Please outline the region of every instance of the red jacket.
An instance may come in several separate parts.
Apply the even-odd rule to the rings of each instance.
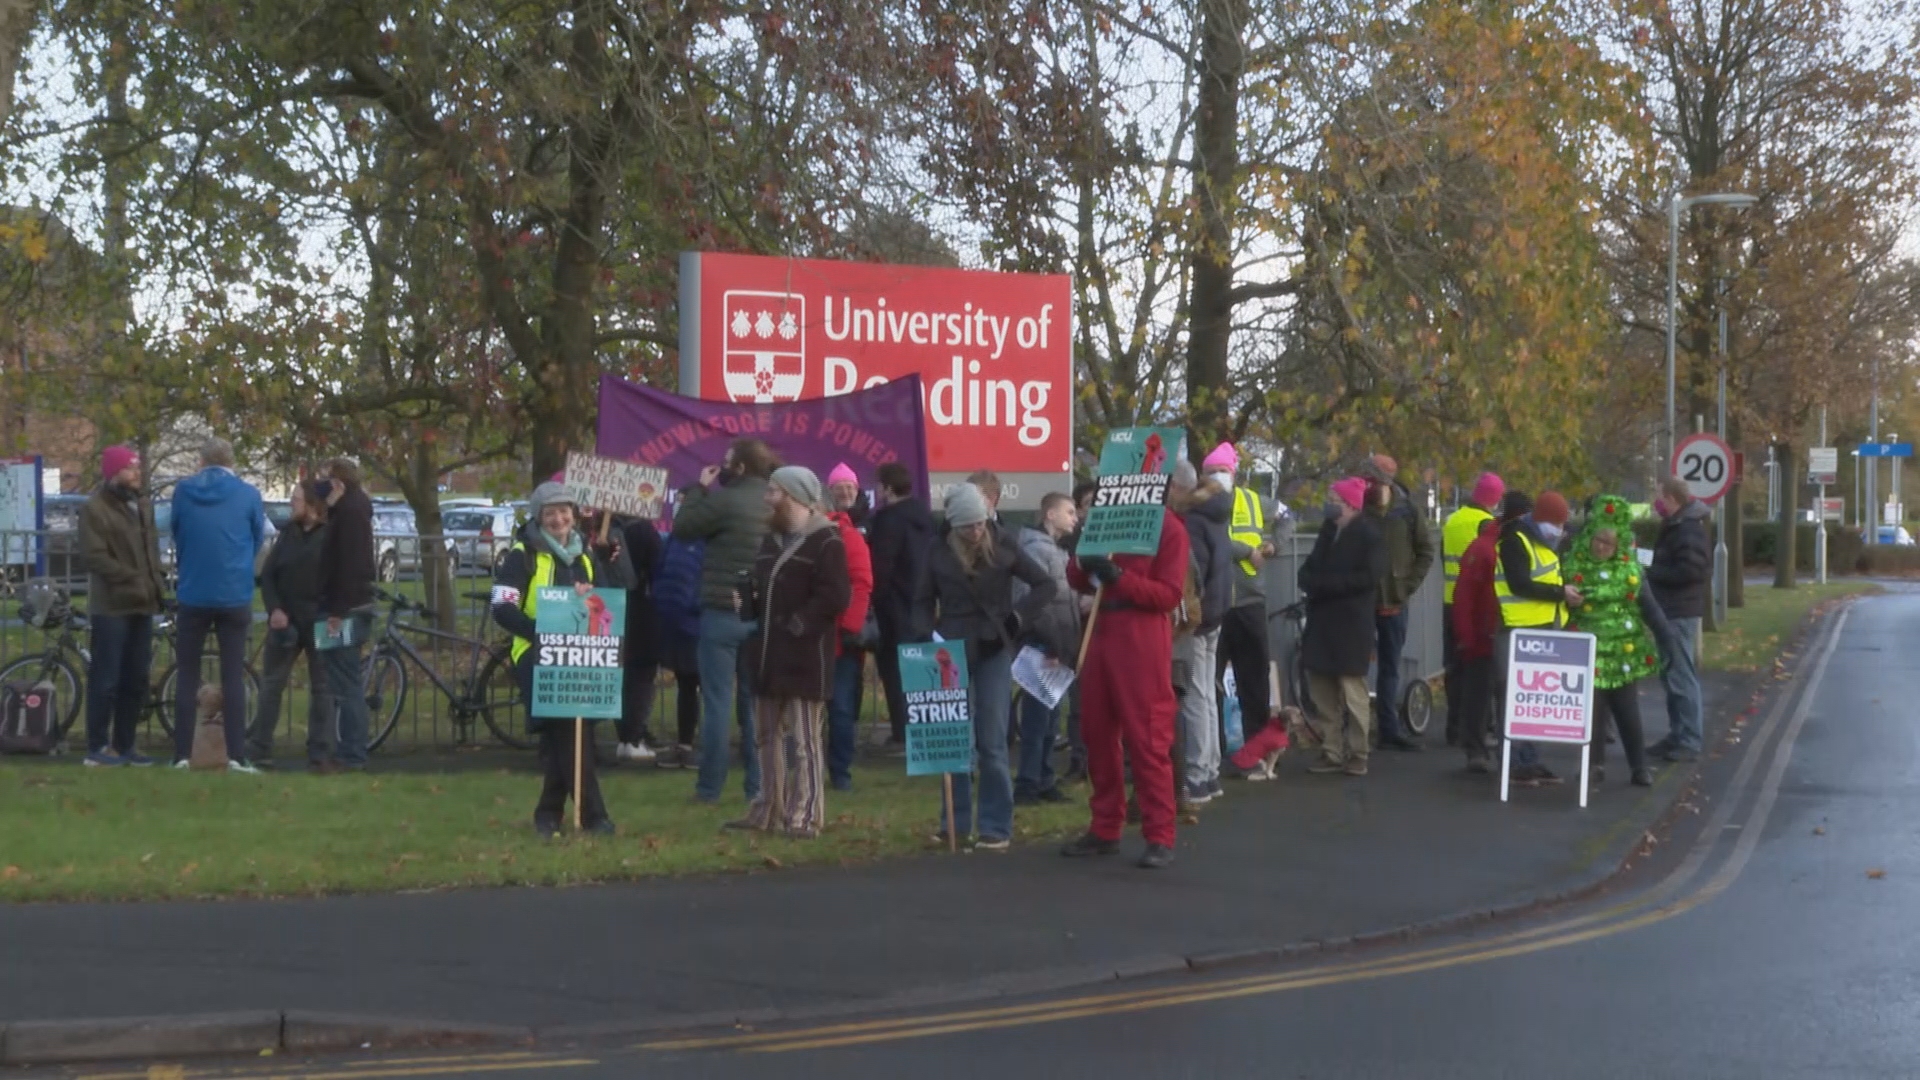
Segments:
[[[1169,511],[1165,513],[1160,544],[1155,555],[1114,555],[1111,560],[1124,572],[1112,588],[1102,593],[1102,608],[1109,614],[1115,611],[1147,612],[1167,618],[1182,602],[1191,546],[1186,530],[1178,518]],[[1096,586],[1075,558],[1068,566],[1069,585],[1078,592],[1092,593]],[[1170,618],[1167,631],[1171,634]]]
[[[1492,658],[1494,640],[1501,626],[1498,599],[1494,590],[1494,579],[1499,570],[1498,540],[1500,535],[1497,525],[1490,521],[1483,524],[1481,531],[1462,556],[1452,612],[1456,651],[1459,660],[1470,661]]]
[[[851,591],[850,600],[838,623],[838,629],[857,636],[864,628],[874,585],[874,580],[869,549],[865,539],[853,524],[849,515],[844,512],[835,512],[829,515],[837,524],[846,554]]]

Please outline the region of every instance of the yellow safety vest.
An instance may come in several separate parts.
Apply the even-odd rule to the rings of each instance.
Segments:
[[[537,621],[538,591],[541,587],[551,586],[554,578],[554,570],[557,560],[548,550],[533,551],[533,570],[520,604],[521,609],[529,618]],[[520,658],[532,644],[531,640],[514,635],[510,647],[511,658],[517,663]],[[588,582],[594,581],[595,575],[591,555],[583,555]],[[526,554],[529,550],[523,542],[516,542],[511,549]]]
[[[1443,600],[1446,605],[1453,605],[1461,561],[1468,548],[1477,537],[1483,524],[1494,519],[1491,514],[1478,506],[1469,504],[1453,512],[1447,519],[1443,527],[1443,567],[1444,581]]]
[[[1264,515],[1260,497],[1257,492],[1245,487],[1236,487],[1234,493],[1234,505],[1229,533],[1232,540],[1257,550],[1266,542]],[[1237,562],[1242,572],[1250,577],[1258,576],[1259,570],[1250,559],[1243,559]]]
[[[1503,570],[1496,570],[1495,591],[1499,601],[1503,625],[1509,628],[1561,627],[1565,621],[1565,607],[1563,602],[1552,602],[1513,595]],[[1529,554],[1531,566],[1531,579],[1534,583],[1555,586],[1563,585],[1559,557],[1549,547],[1536,543],[1523,531],[1518,533]]]

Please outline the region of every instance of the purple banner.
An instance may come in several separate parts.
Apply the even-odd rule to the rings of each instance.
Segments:
[[[649,388],[609,375],[601,377],[596,454],[666,469],[674,491],[696,482],[703,467],[721,462],[731,441],[751,436],[763,440],[787,463],[810,467],[824,483],[835,465],[843,462],[857,473],[862,490],[872,490],[878,466],[896,460],[905,464],[914,477],[917,495],[929,493],[922,392],[917,373],[844,395],[783,403],[761,404],[701,400]]]

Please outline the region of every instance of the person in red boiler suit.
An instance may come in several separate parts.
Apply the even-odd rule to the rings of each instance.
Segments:
[[[1079,671],[1083,733],[1092,788],[1090,826],[1086,834],[1066,846],[1061,854],[1072,857],[1116,854],[1126,818],[1125,763],[1130,763],[1147,847],[1138,865],[1156,870],[1172,864],[1176,830],[1176,810],[1171,755],[1177,706],[1172,685],[1172,613],[1181,603],[1189,556],[1187,530],[1170,511],[1165,511],[1158,549],[1154,555],[1081,556],[1068,568],[1069,583],[1079,592],[1092,592],[1099,586],[1099,610],[1085,660]]]

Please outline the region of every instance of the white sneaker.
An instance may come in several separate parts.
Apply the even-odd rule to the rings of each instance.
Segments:
[[[192,767],[189,759],[182,759],[174,762],[172,767],[177,770],[188,770]]]
[[[233,760],[229,760],[227,767],[228,772],[249,775],[259,775],[262,771],[248,762]]]
[[[633,744],[619,744],[616,753],[617,760],[650,763],[655,760],[656,754],[645,742],[641,741]]]

